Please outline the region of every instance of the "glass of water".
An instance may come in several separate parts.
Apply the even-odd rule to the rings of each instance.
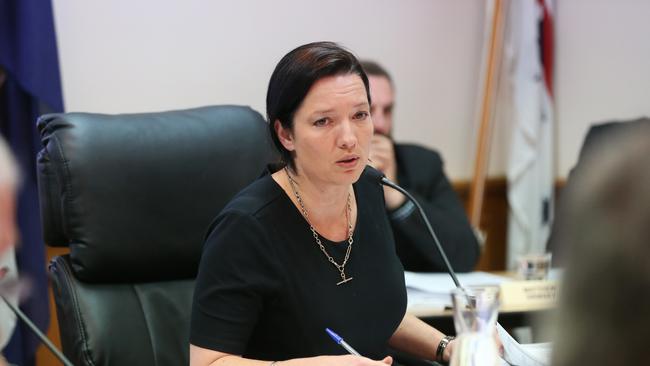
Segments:
[[[456,289],[452,291],[452,295],[454,322],[457,335],[457,342],[454,347],[450,365],[455,366],[467,365],[480,366],[495,366],[499,360],[497,347],[494,337],[499,305],[499,287],[483,287],[481,288]]]
[[[543,253],[541,254],[529,254],[518,257],[517,264],[517,269],[518,277],[523,280],[544,280],[548,279],[548,275],[550,270],[552,255],[551,253]]]

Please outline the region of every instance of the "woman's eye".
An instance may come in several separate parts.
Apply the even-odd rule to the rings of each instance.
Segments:
[[[327,118],[322,118],[317,120],[312,124],[315,126],[323,126],[327,124]]]
[[[354,117],[354,118],[358,120],[362,120],[366,119],[369,115],[369,113],[365,111],[360,111],[362,112],[357,112]]]

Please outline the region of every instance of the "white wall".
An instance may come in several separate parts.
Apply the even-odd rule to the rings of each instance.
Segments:
[[[650,13],[650,1],[640,0],[557,0],[556,71],[555,75],[556,93],[556,108],[558,124],[558,171],[560,176],[565,176],[576,161],[579,150],[590,123],[635,118],[643,115],[650,116],[650,23],[647,18]]]
[[[376,59],[390,70],[398,86],[395,135],[398,140],[415,142],[440,149],[446,161],[448,174],[454,179],[469,178],[472,170],[475,139],[474,121],[484,16],[484,1],[408,0],[335,0],[316,2],[293,0],[162,0],[113,0],[109,1],[53,0],[66,110],[112,113],[150,111],[229,103],[250,105],[263,114],[267,82],[276,63],[286,52],[301,44],[317,40],[334,40],[350,48],[360,57]],[[556,89],[558,126],[558,176],[564,176],[573,163],[588,123],[609,118],[650,114],[650,103],[646,103],[650,82],[649,24],[642,19],[650,10],[650,2],[629,0],[625,1],[560,0],[557,9]],[[495,153],[490,166],[490,175],[503,175],[506,157]],[[497,143],[502,144],[504,131],[497,131]]]

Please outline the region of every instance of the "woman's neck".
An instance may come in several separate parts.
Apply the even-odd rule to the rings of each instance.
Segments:
[[[272,174],[273,178],[284,190],[299,211],[303,211],[294,191],[294,187],[300,197],[307,212],[310,222],[318,232],[330,239],[336,241],[344,240],[347,236],[347,212],[348,196],[350,197],[351,210],[349,219],[353,226],[356,218],[356,208],[353,190],[350,186],[329,185],[310,178],[307,174],[296,175],[294,171],[289,169],[287,173],[284,169]],[[294,186],[292,188],[289,175],[294,182]]]

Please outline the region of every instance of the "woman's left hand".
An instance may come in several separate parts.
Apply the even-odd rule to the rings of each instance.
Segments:
[[[449,363],[451,359],[451,356],[453,353],[459,339],[454,339],[449,342],[443,353],[443,360],[447,363]],[[500,357],[503,357],[504,353],[504,348],[497,331],[495,331],[493,337]]]

